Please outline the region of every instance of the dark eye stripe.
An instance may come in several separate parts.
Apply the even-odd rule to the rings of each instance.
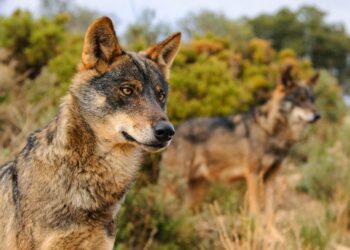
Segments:
[[[298,87],[287,94],[287,95],[284,99],[287,101],[289,101],[295,104],[302,103],[306,101],[314,102],[314,98],[315,100],[313,93],[311,89],[304,87]]]

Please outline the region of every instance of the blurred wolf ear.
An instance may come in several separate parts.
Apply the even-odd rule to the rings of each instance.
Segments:
[[[320,75],[318,71],[317,73],[316,73],[309,79],[308,79],[307,83],[310,87],[314,87],[318,81]]]
[[[295,83],[294,79],[292,75],[293,66],[291,65],[287,65],[285,69],[282,71],[281,80],[281,84],[286,88],[291,88]]]
[[[180,47],[181,33],[179,32],[171,35],[167,38],[161,42],[149,48],[145,51],[143,52],[146,56],[147,57],[156,62],[161,68],[166,78],[169,78],[169,70],[176,55]]]
[[[82,65],[84,69],[90,69],[94,68],[101,72],[105,71],[110,64],[115,60],[117,56],[118,56],[124,53],[118,42],[111,19],[107,17],[101,17],[92,23],[89,27],[86,33],[84,41],[82,57]]]

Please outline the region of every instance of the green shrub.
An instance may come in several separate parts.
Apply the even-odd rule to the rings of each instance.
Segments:
[[[63,89],[67,90],[72,78],[76,71],[78,63],[80,62],[82,52],[83,42],[83,37],[76,35],[67,36],[61,47],[59,48],[59,52],[57,56],[53,57],[48,63],[48,68],[49,66],[50,71],[56,74],[59,82],[60,82]]]
[[[323,118],[329,121],[334,122],[338,122],[346,115],[347,109],[343,100],[342,91],[339,85],[337,80],[331,75],[327,71],[323,70],[321,72],[319,80],[315,88],[316,98],[316,106],[320,111]]]
[[[339,186],[344,190],[350,191],[349,179],[350,177],[349,161],[348,157],[350,154],[350,144],[347,139],[350,135],[350,129],[348,125],[331,124],[326,122],[321,123],[316,125],[317,127],[309,137],[309,139],[305,145],[301,146],[302,150],[307,153],[307,163],[302,167],[303,177],[298,187],[300,191],[305,191],[317,198],[329,201],[332,200]]]
[[[142,249],[148,242],[152,241],[152,249],[191,249],[195,242],[195,236],[194,231],[187,214],[177,210],[172,201],[168,201],[162,194],[158,186],[150,186],[138,189],[133,188],[128,194],[118,216],[117,224],[118,228],[116,242],[116,249]]]
[[[300,238],[302,239],[303,249],[317,250],[321,250],[326,249],[330,239],[329,236],[329,232],[324,231],[325,229],[324,225],[320,225],[319,223],[306,223],[301,227],[300,232]]]
[[[65,34],[64,25],[68,18],[66,15],[61,15],[57,16],[53,19],[50,19],[43,17],[36,19],[32,16],[30,12],[17,10],[9,18],[0,18],[0,46],[10,49],[12,53],[12,57],[18,62],[17,69],[20,72],[24,72],[29,71],[31,76],[35,76],[40,73],[41,68],[46,65],[50,59],[57,55],[59,47],[64,38]]]

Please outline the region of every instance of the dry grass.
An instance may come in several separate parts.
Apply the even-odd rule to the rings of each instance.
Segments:
[[[28,135],[35,130],[46,124],[48,120],[53,118],[54,114],[58,107],[58,96],[50,93],[57,82],[56,78],[45,69],[42,72],[35,80],[29,80],[21,81],[16,75],[13,62],[8,65],[0,64],[0,114],[0,162],[5,162],[13,158],[16,153],[18,153],[25,144]]]
[[[263,228],[258,228],[248,214],[244,207],[237,213],[226,211],[222,208],[222,204],[215,201],[209,205],[210,216],[206,216],[206,225],[201,227],[196,227],[202,237],[209,237],[202,232],[216,235],[218,241],[215,249],[234,250],[232,249],[253,250],[296,249],[300,250],[329,249],[349,250],[349,242],[350,238],[349,225],[349,194],[345,192],[343,188],[339,188],[333,200],[327,203],[314,198],[307,193],[299,192],[296,188],[303,176],[299,169],[293,164],[289,162],[283,170],[281,175],[277,177],[277,184],[280,188],[278,194],[277,211],[275,215],[276,225],[283,238],[283,242],[275,238],[268,231]]]

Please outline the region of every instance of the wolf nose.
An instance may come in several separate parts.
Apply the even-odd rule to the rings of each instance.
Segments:
[[[320,113],[317,112],[315,115],[314,120],[315,121],[319,120],[321,117]]]
[[[174,136],[175,132],[175,130],[173,126],[170,122],[162,121],[160,121],[155,125],[154,130],[155,136],[159,141],[164,142],[168,141]]]

